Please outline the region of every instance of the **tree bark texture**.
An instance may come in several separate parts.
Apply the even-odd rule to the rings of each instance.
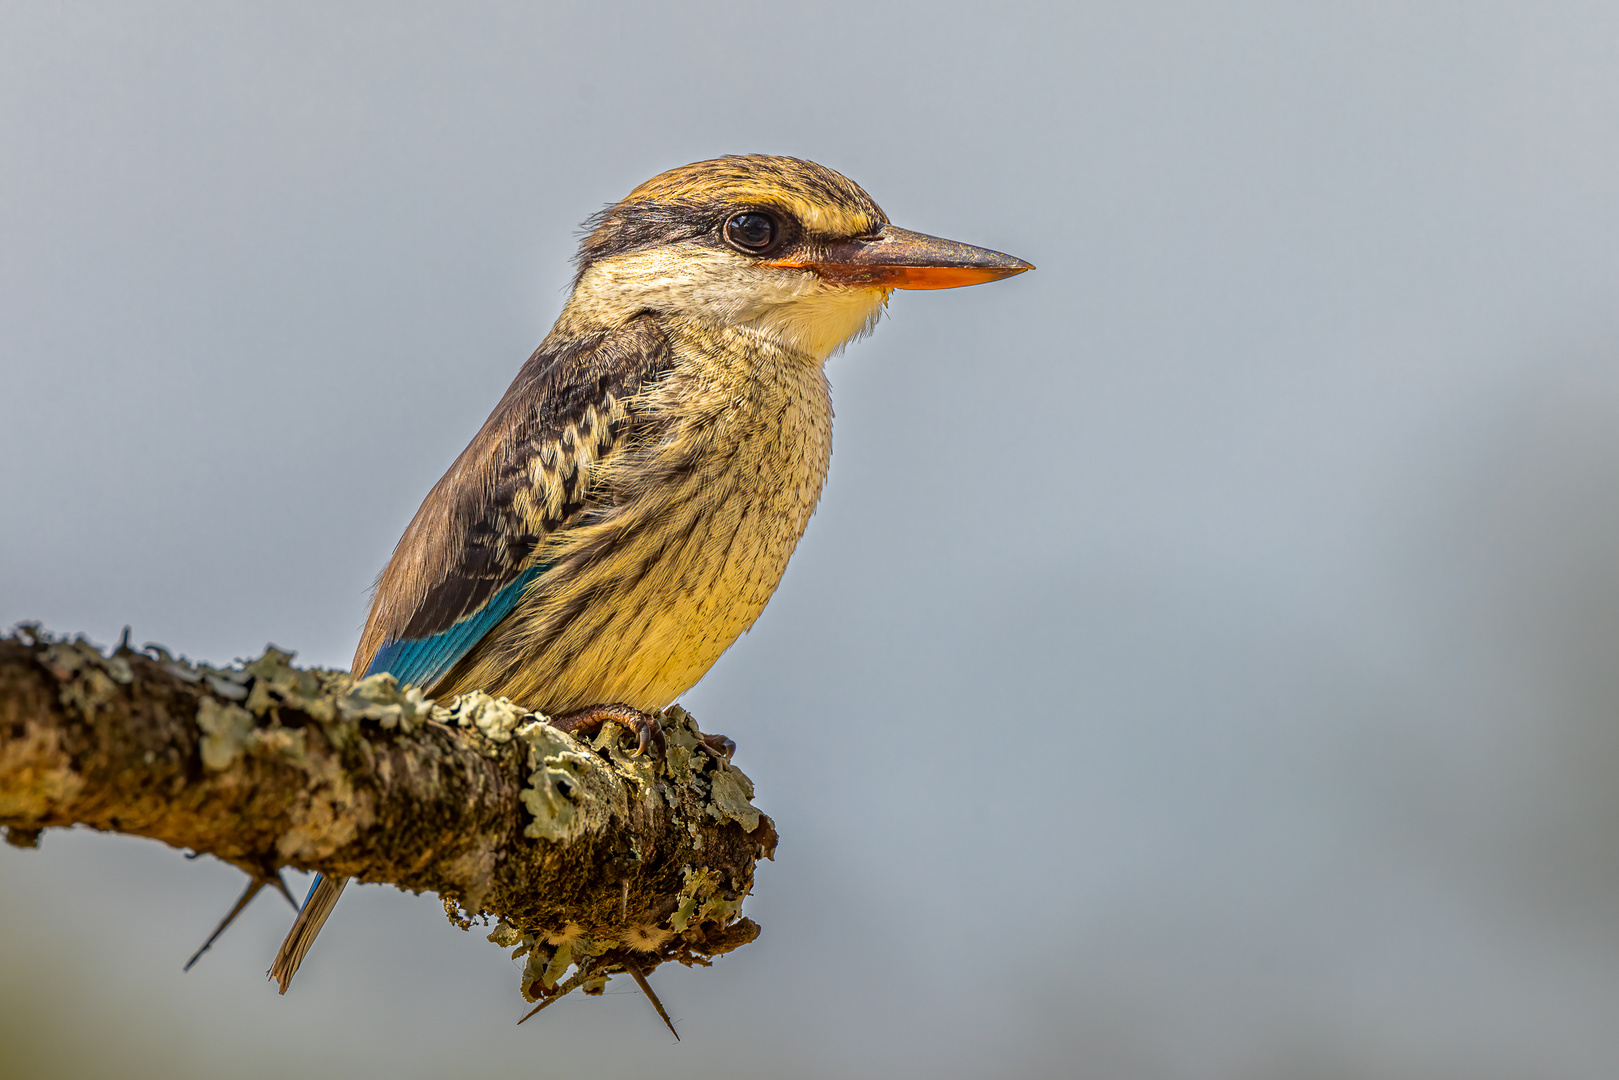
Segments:
[[[510,703],[475,692],[439,705],[385,674],[354,681],[347,672],[293,667],[290,654],[272,648],[254,661],[223,669],[176,659],[160,648],[100,650],[82,639],[67,642],[25,625],[0,640],[0,820],[11,843],[30,847],[44,828],[76,825],[146,837],[223,859],[259,877],[285,866],[439,893],[452,920],[467,929],[475,917],[499,919],[489,939],[527,956],[522,989],[530,1002],[579,986],[596,993],[615,971],[646,971],[669,959],[696,964],[753,940],[759,927],[739,914],[759,857],[772,857],[777,837],[771,820],[751,805],[752,785],[738,769],[699,748],[695,722],[676,707],[662,717],[669,748],[665,762],[629,755],[613,725],[589,742],[575,739]]]

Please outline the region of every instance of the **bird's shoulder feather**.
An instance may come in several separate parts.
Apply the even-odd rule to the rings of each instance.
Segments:
[[[514,608],[526,585],[546,569],[532,560],[541,540],[578,518],[598,492],[591,475],[632,437],[636,422],[629,399],[672,364],[671,346],[655,316],[644,314],[613,330],[581,336],[554,331],[528,360],[476,436],[425,499],[378,580],[370,615],[353,664],[356,674],[391,670],[401,681],[430,687]]]

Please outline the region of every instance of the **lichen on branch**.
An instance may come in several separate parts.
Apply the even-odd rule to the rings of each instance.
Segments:
[[[229,668],[189,662],[153,645],[137,652],[124,643],[108,654],[81,638],[65,641],[26,624],[0,640],[0,821],[12,843],[31,847],[43,829],[76,825],[146,837],[218,857],[259,876],[286,866],[440,894],[452,922],[469,929],[475,919],[497,922],[490,939],[526,958],[522,990],[530,1001],[576,986],[595,993],[615,971],[646,971],[668,960],[702,964],[757,937],[758,926],[739,914],[759,857],[772,857],[777,837],[771,820],[752,805],[752,784],[738,768],[701,750],[696,723],[677,706],[661,714],[669,751],[663,763],[626,753],[613,725],[589,741],[576,739],[508,701],[475,692],[440,704],[382,674],[355,681],[347,672],[293,667],[292,654],[273,648]]]

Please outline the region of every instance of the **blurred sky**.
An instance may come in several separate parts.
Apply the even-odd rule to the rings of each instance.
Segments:
[[[676,1046],[631,986],[565,1002],[519,1030],[518,968],[498,948],[448,926],[436,900],[372,886],[351,890],[285,999],[262,976],[292,914],[268,896],[188,975],[179,967],[241,888],[236,871],[137,839],[53,831],[36,852],[0,847],[0,1074],[37,1077],[644,1076],[1603,1080],[1619,1074],[1619,10],[1613,3],[733,3],[0,3],[0,625],[27,618],[111,643],[121,631],[217,663],[278,643],[312,664],[347,665],[374,577],[423,495],[469,438],[561,308],[579,221],[663,168],[728,152],[809,156],[863,183],[896,223],[1028,257],[1038,272],[982,289],[896,295],[880,331],[829,364],[838,412],[833,470],[820,510],[766,616],[682,703],[736,741],[783,840],[747,905],[764,936],[705,972],[663,967],[654,977],[685,1038]]]

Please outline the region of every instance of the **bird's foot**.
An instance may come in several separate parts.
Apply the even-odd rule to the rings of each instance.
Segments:
[[[661,762],[666,758],[667,744],[660,723],[656,717],[623,704],[607,704],[589,707],[548,721],[552,726],[570,734],[596,734],[605,723],[617,723],[633,731],[638,738],[634,756],[640,756],[651,746],[655,748],[655,760]]]
[[[717,734],[699,734],[698,739],[699,748],[706,752],[717,760],[722,760],[728,763],[735,754],[737,747],[735,741],[723,735]]]
[[[296,912],[300,907],[281,877],[280,869],[267,872],[262,871],[252,875],[248,884],[234,905],[202,945],[185,964],[183,970],[188,971],[224,932],[264,887],[273,885],[288,901]]]

